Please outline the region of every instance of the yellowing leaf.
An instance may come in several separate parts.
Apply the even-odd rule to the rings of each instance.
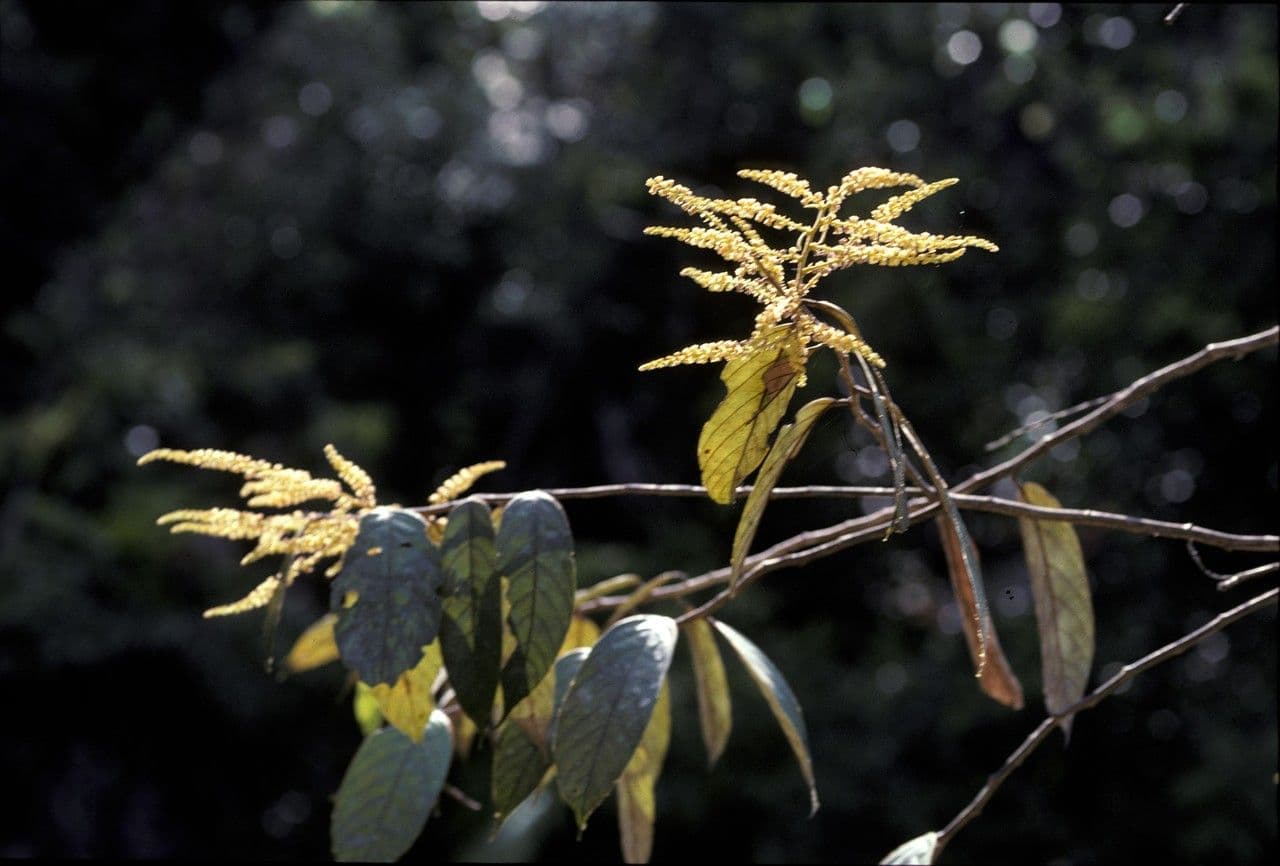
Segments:
[[[972,584],[965,572],[965,560],[960,551],[960,542],[952,524],[945,520],[938,518],[937,525],[942,541],[953,591],[961,611],[961,623],[982,691],[998,702],[1017,710],[1023,707],[1023,690],[1001,647],[989,611],[985,608],[979,613],[972,590]],[[978,629],[975,622],[980,622],[982,631],[986,637],[986,664],[980,663]],[[969,539],[971,561],[977,562],[977,553]]]
[[[723,504],[732,503],[736,488],[763,460],[768,450],[769,439],[784,414],[804,368],[796,366],[794,351],[788,351],[795,339],[792,326],[781,325],[764,332],[748,354],[727,361],[720,377],[729,391],[702,429],[698,445],[698,458],[703,482],[711,499]]]
[[[407,735],[416,743],[423,737],[424,727],[434,708],[434,702],[431,689],[442,664],[439,642],[435,641],[423,650],[421,661],[413,668],[399,676],[393,685],[379,684],[371,687],[371,693],[377,702],[382,716],[392,725]]]
[[[383,726],[383,717],[379,708],[378,702],[369,686],[361,682],[356,682],[353,700],[353,714],[362,733],[367,736]]]
[[[671,721],[669,689],[664,681],[651,717],[638,746],[617,784],[620,839],[624,863],[648,863],[651,854],[656,814],[655,788],[670,741]]]
[[[557,658],[576,648],[593,646],[598,640],[601,634],[600,628],[593,620],[578,614],[574,614],[560,649],[557,654]]]
[[[1087,685],[1095,648],[1095,625],[1090,589],[1082,552],[1076,532],[1070,523],[1018,518],[1027,562],[1039,633],[1046,706],[1050,714],[1058,714],[1082,698]],[[1020,499],[1028,504],[1051,508],[1061,508],[1060,502],[1038,483],[1019,484]],[[1072,718],[1068,717],[1060,723],[1065,736],[1069,737]]]
[[[314,669],[339,659],[339,652],[334,637],[334,627],[337,619],[336,614],[330,613],[323,616],[305,630],[297,639],[285,658],[283,663],[286,670],[295,673]]]
[[[722,658],[711,627],[704,618],[686,622],[682,628],[691,649],[701,732],[708,755],[708,766],[714,765],[725,749],[732,727],[731,699]]]
[[[780,671],[756,645],[739,632],[721,621],[715,621],[714,626],[729,643],[742,661],[770,707],[794,753],[809,790],[811,815],[817,812],[819,804],[812,762],[807,739],[807,732],[799,702]]]
[[[829,398],[822,398],[808,403],[797,411],[794,423],[782,427],[766,457],[746,502],[735,533],[731,556],[731,575],[730,586],[736,585],[741,573],[743,563],[748,553],[771,493],[785,467],[799,452],[816,422],[836,400]]]

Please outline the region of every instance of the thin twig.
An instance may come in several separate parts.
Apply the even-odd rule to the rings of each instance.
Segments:
[[[443,792],[451,797],[468,809],[472,811],[481,811],[483,807],[482,804],[471,798],[458,788],[451,784],[445,783],[443,787]]]
[[[1209,344],[1193,354],[1142,377],[1109,397],[1105,403],[1082,417],[1039,440],[1020,453],[955,485],[952,494],[968,492],[985,486],[1016,471],[1062,442],[1086,434],[1101,425],[1104,421],[1174,380],[1187,376],[1218,360],[1229,357],[1237,360],[1252,352],[1277,345],[1280,340],[1280,325],[1231,341]]]
[[[1163,19],[1164,24],[1171,25],[1176,21],[1188,3],[1183,2],[1181,3],[1177,3],[1169,13]]]
[[[1219,591],[1226,591],[1234,588],[1245,581],[1280,571],[1280,562],[1272,562],[1250,569],[1245,570],[1225,577],[1219,582],[1217,587]]]
[[[1271,589],[1236,607],[1222,613],[1195,630],[1135,661],[1128,664],[1087,696],[1059,713],[1048,717],[1040,724],[988,779],[972,800],[939,833],[935,851],[939,852],[960,830],[977,817],[1001,785],[1049,735],[1063,720],[1093,707],[1139,674],[1186,651],[1203,639],[1221,630],[1230,624],[1268,605],[1275,604],[1280,594],[1280,589]]]
[[[1031,432],[1052,421],[1058,421],[1063,419],[1100,406],[1108,400],[1110,396],[1105,396],[1092,399],[1046,415],[1012,430],[999,438],[985,444],[983,449],[987,452],[993,452],[1009,444],[1021,436]]]

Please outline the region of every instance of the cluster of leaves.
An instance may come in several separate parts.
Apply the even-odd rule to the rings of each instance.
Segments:
[[[1023,689],[1001,648],[988,607],[976,547],[934,461],[890,395],[881,371],[887,364],[863,339],[853,317],[833,303],[809,300],[809,292],[823,277],[850,264],[906,265],[937,264],[957,259],[971,246],[994,252],[997,246],[982,238],[912,233],[892,222],[921,200],[955,183],[955,178],[928,184],[916,176],[875,168],[859,168],[822,194],[792,173],[744,170],[739,175],[777,189],[817,212],[811,224],[800,223],[751,198],[733,200],[704,197],[661,177],[650,178],[649,189],[703,220],[709,228],[651,228],[646,231],[714,251],[735,267],[731,273],[713,273],[687,267],[682,273],[710,291],[739,291],[765,305],[748,340],[698,344],[646,364],[640,370],[692,363],[727,361],[721,375],[728,392],[702,429],[698,445],[699,464],[708,494],[715,502],[731,503],[741,482],[760,469],[739,520],[731,553],[730,594],[735,590],[767,501],[787,463],[795,458],[818,419],[832,406],[846,401],[857,420],[869,419],[858,403],[870,399],[880,442],[893,470],[896,506],[889,532],[907,530],[906,472],[926,484],[902,446],[904,435],[922,463],[941,512],[937,523],[980,688],[992,698],[1014,710],[1023,707]],[[1058,714],[1083,697],[1094,653],[1094,621],[1089,585],[1079,542],[1070,523],[1020,519],[1037,616],[1046,703],[1050,714]],[[850,399],[819,398],[800,407],[791,423],[778,428],[796,389],[805,385],[806,362],[816,343],[837,354]],[[859,191],[906,185],[913,188],[875,207],[869,219],[838,218],[845,199]],[[1018,489],[1024,502],[1048,508],[1062,507],[1042,486],[1029,482]],[[755,226],[797,233],[795,241],[783,250],[765,243]],[[856,384],[849,360],[861,367],[863,384]],[[837,320],[839,329],[817,319],[817,312]],[[1060,725],[1069,737],[1069,716]]]
[[[213,616],[280,604],[291,581],[331,557],[330,613],[303,632],[284,662],[295,673],[339,659],[353,672],[356,717],[366,734],[336,794],[331,830],[333,853],[338,860],[394,860],[414,844],[442,790],[455,754],[466,758],[479,734],[493,742],[492,803],[499,822],[552,781],[582,830],[595,809],[616,789],[623,856],[629,862],[647,862],[652,846],[656,786],[672,727],[666,681],[678,636],[684,630],[692,651],[701,729],[711,765],[721,756],[731,729],[730,700],[715,631],[732,647],[764,695],[796,755],[816,812],[819,804],[801,706],[777,667],[744,635],[709,616],[626,615],[648,600],[671,572],[642,583],[626,574],[578,592],[572,532],[561,504],[543,491],[524,492],[497,508],[476,497],[457,501],[479,477],[504,466],[499,460],[478,464],[451,476],[428,500],[433,507],[455,503],[446,516],[378,504],[371,478],[329,445],[324,452],[342,483],[229,452],[157,450],[139,461],[165,460],[241,474],[247,509],[180,510],[159,518],[175,531],[258,541],[243,563],[280,553],[285,564],[241,601],[206,612]],[[695,345],[641,368],[724,360],[727,395],[703,429],[698,452],[706,490],[714,501],[730,503],[740,482],[760,470],[742,513],[731,554],[733,593],[770,493],[824,411],[843,401],[862,419],[861,398],[870,398],[895,476],[897,507],[891,530],[906,530],[904,433],[923,463],[942,511],[938,524],[982,690],[1005,706],[1022,707],[1023,691],[995,636],[973,542],[930,457],[890,395],[880,370],[886,363],[862,339],[851,316],[831,303],[807,300],[810,289],[828,273],[852,263],[929,264],[953,260],[971,246],[996,250],[983,239],[910,233],[891,221],[954,180],[928,184],[913,176],[864,167],[821,194],[795,175],[752,170],[740,173],[793,196],[818,213],[811,225],[799,223],[752,199],[708,199],[662,178],[651,179],[649,189],[705,220],[709,229],[650,229],[715,251],[735,265],[733,273],[683,272],[712,291],[742,290],[766,305],[747,341]],[[1070,524],[1023,519],[1022,532],[1036,600],[1048,710],[1057,714],[1082,697],[1093,656],[1093,613],[1080,545]],[[815,343],[836,352],[851,397],[814,399],[779,429]],[[903,185],[914,188],[875,208],[870,219],[838,218],[841,203],[857,191]],[[606,593],[634,587],[602,629],[574,608]],[[765,243],[752,224],[799,233],[791,247],[778,251]],[[1059,503],[1040,486],[1021,486],[1024,501],[1053,509]],[[936,855],[936,833],[908,842],[909,856]],[[331,504],[325,512],[302,512],[296,506],[319,499]],[[854,381],[850,357],[859,363],[865,384]],[[841,329],[818,320],[815,310],[837,320]]]
[[[456,503],[443,518],[396,506],[378,506],[369,477],[330,447],[325,454],[352,492],[346,493],[330,481],[230,452],[158,450],[139,461],[165,460],[244,474],[249,509],[293,506],[319,498],[334,503],[331,512],[275,514],[225,509],[186,510],[161,517],[174,531],[258,541],[246,564],[274,551],[285,556],[281,571],[236,604],[215,608],[209,615],[240,613],[270,604],[276,616],[291,579],[315,566],[297,567],[300,555],[336,557],[330,570],[330,612],[301,633],[283,662],[295,674],[342,659],[355,683],[355,715],[366,735],[336,792],[331,828],[333,855],[339,860],[395,860],[414,844],[442,790],[455,755],[465,759],[481,733],[492,743],[492,805],[499,822],[552,781],[583,829],[593,811],[616,789],[623,856],[629,863],[649,860],[656,812],[654,791],[670,740],[671,716],[666,678],[680,631],[688,636],[697,684],[700,723],[711,765],[722,755],[733,723],[727,680],[713,631],[718,631],[742,660],[774,712],[799,761],[815,811],[818,804],[804,721],[798,702],[779,670],[752,642],[725,623],[697,618],[680,628],[671,617],[643,614],[624,617],[658,585],[654,580],[640,587],[601,629],[592,619],[575,613],[575,605],[639,582],[627,574],[578,592],[573,537],[561,504],[543,491],[526,491],[493,509],[475,496]],[[495,460],[462,470],[429,497],[433,506],[453,502],[481,475],[505,465]]]

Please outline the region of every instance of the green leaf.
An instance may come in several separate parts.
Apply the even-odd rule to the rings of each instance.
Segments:
[[[713,625],[729,643],[742,661],[770,707],[795,755],[810,794],[811,816],[820,807],[802,710],[794,694],[779,670],[756,645],[739,632],[721,621],[716,620]]]
[[[624,863],[648,863],[651,854],[656,814],[655,788],[669,744],[671,731],[671,718],[669,688],[664,681],[652,714],[638,747],[617,783],[620,840]]]
[[[444,598],[441,628],[441,645],[450,680],[462,708],[481,728],[488,725],[499,679],[502,643],[501,583],[497,573],[494,534],[489,507],[473,497],[461,503],[450,512],[440,549],[448,594]]]
[[[433,642],[439,629],[443,583],[438,551],[427,539],[425,521],[415,513],[397,508],[376,508],[361,518],[359,532],[331,589],[330,608],[338,614],[334,635],[344,661],[366,684],[391,683],[419,662],[423,647]],[[357,597],[350,607],[343,606],[349,592]]]
[[[875,370],[859,355],[858,359],[867,381],[883,439],[887,458],[891,467],[894,492],[895,511],[886,537],[896,532],[905,532],[909,525],[908,499],[905,493],[905,475],[906,459],[903,453],[901,427],[892,423],[885,395],[888,389],[883,376]]]
[[[737,487],[763,460],[768,450],[768,441],[784,414],[794,392],[802,369],[797,369],[786,345],[795,338],[792,325],[779,325],[763,333],[750,354],[727,361],[720,375],[728,393],[701,430],[698,445],[698,459],[703,483],[711,499],[722,504],[732,503]]]
[[[830,398],[822,398],[808,403],[797,411],[794,423],[782,427],[764,461],[743,509],[735,534],[731,556],[731,587],[736,584],[741,575],[743,563],[748,553],[771,493],[778,481],[784,468],[799,452],[815,424],[826,410],[837,401]]]
[[[938,852],[937,843],[939,834],[935,831],[931,831],[904,843],[890,853],[880,862],[880,866],[928,866],[933,863]]]
[[[357,750],[336,794],[331,826],[332,852],[337,861],[391,862],[402,856],[418,837],[443,786],[452,756],[452,731],[447,715],[437,710],[431,714],[422,742],[416,743],[395,728],[383,728],[369,735]]]
[[[579,829],[585,828],[588,817],[610,793],[637,748],[652,715],[677,640],[678,628],[671,618],[653,615],[638,615],[623,619],[603,634],[573,678],[558,713],[552,747],[561,797],[574,811]]]
[[[1018,518],[1027,562],[1039,633],[1046,707],[1051,714],[1057,714],[1081,699],[1087,686],[1095,648],[1095,623],[1088,578],[1078,537],[1073,526],[1065,521],[1042,521]],[[1020,498],[1028,504],[1060,509],[1062,504],[1041,485],[1029,482],[1019,485]],[[1069,738],[1072,718],[1067,716],[1061,723],[1064,735]]]
[[[537,788],[550,765],[549,757],[530,739],[521,726],[509,719],[497,729],[497,738],[494,748],[492,771],[492,797],[497,820],[502,821]]]
[[[965,559],[960,550],[960,542],[952,524],[940,518],[936,522],[942,542],[952,588],[962,613],[961,621],[967,645],[976,668],[980,687],[983,692],[998,702],[1017,710],[1023,707],[1023,693],[1021,685],[1004,654],[988,610],[978,613],[971,582],[965,570]],[[979,631],[974,622],[981,622],[981,632],[986,635],[986,664],[979,664]],[[977,562],[977,552],[970,539],[969,561]]]
[[[732,727],[732,713],[731,700],[723,661],[710,624],[704,619],[696,619],[686,623],[681,627],[691,649],[701,732],[708,756],[708,767],[713,766],[725,750]]]
[[[589,648],[580,648],[567,653],[557,660],[553,669],[554,683],[554,696],[552,718],[548,733],[548,742],[554,743],[557,720],[566,694],[574,678],[582,666],[590,652]]]
[[[550,746],[550,729],[556,706],[556,694],[562,695],[570,680],[577,671],[579,663],[571,662],[565,665],[561,664],[565,656],[582,647],[591,647],[600,637],[599,628],[590,620],[575,614],[559,651],[560,656],[549,675],[544,676],[538,685],[509,712],[508,719],[521,727],[532,742],[549,754]],[[585,658],[586,651],[582,650],[579,658]]]
[[[390,724],[416,741],[422,738],[425,726],[435,706],[432,691],[433,684],[442,666],[441,652],[438,642],[434,642],[423,649],[421,660],[415,667],[401,674],[392,685],[381,684],[370,686],[370,692],[377,702],[380,714]]]
[[[511,606],[508,621],[516,642],[516,648],[502,673],[504,700],[508,711],[536,687],[553,663],[569,626],[573,608],[576,579],[572,534],[564,511],[555,499],[540,490],[523,493],[511,500],[504,510],[496,541],[499,572],[509,580],[507,596]]]

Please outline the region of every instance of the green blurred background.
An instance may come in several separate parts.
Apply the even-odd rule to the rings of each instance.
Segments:
[[[153,520],[170,508],[235,504],[233,478],[133,460],[152,446],[229,448],[320,472],[327,441],[373,473],[384,500],[416,503],[460,465],[501,457],[510,469],[483,482],[487,491],[625,481],[696,482],[695,436],[722,391],[711,367],[637,374],[636,365],[688,343],[745,335],[755,308],[739,296],[710,296],[676,273],[714,258],[640,231],[681,217],[644,193],[644,178],[660,173],[711,191],[767,197],[733,176],[739,167],[784,167],[826,185],[861,164],[962,179],[909,217],[915,229],[986,235],[1002,247],[940,268],[850,270],[824,283],[887,359],[890,386],[951,479],[991,460],[981,446],[1026,419],[1109,391],[1208,342],[1255,332],[1276,321],[1277,8],[1191,4],[1171,27],[1161,22],[1171,6],[437,3],[0,3],[4,280],[0,439],[0,778],[7,779],[0,856],[327,857],[328,801],[359,738],[336,666],[279,683],[264,673],[259,615],[205,622],[202,609],[238,597],[270,571],[237,567],[243,545],[165,533]],[[932,527],[773,575],[724,612],[780,665],[806,709],[823,808],[813,820],[786,744],[747,678],[733,669],[736,729],[722,764],[706,772],[684,649],[674,665],[676,734],[659,789],[655,859],[871,862],[908,837],[945,824],[1040,718],[1038,647],[1015,522],[973,515],[1001,637],[1028,694],[1027,710],[1008,712],[977,692]],[[1054,737],[946,852],[948,862],[1270,862],[1276,854],[1275,609],[1220,634],[1077,720],[1069,751]],[[1179,382],[1082,441],[1062,446],[1028,472],[1070,506],[1118,510],[1249,533],[1276,531],[1275,350]],[[1095,681],[1246,596],[1216,592],[1179,544],[1083,529],[1099,624]],[[568,502],[584,584],[624,571],[703,570],[725,562],[736,512],[697,500]],[[616,859],[613,805],[602,808],[579,843],[565,808],[532,809],[492,845],[487,820],[446,799],[410,857]],[[783,483],[881,483],[886,466],[866,434],[831,413]],[[861,513],[851,502],[778,503],[766,517],[759,544]],[[324,610],[324,587],[312,580],[289,593],[281,646]],[[451,777],[474,797],[486,795],[487,751]],[[1263,560],[1206,550],[1208,567],[1231,572]],[[817,369],[805,396],[830,392],[830,369]]]

